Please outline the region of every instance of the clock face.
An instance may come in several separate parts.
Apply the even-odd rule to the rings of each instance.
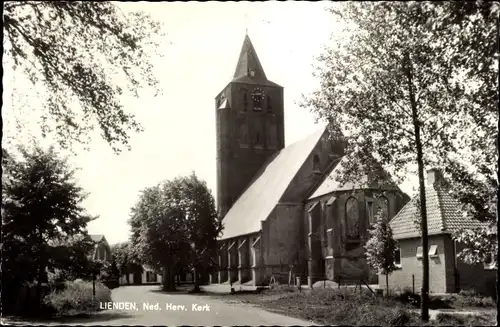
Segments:
[[[259,88],[255,88],[252,93],[252,97],[253,101],[257,103],[261,103],[264,100],[265,96],[264,92],[263,90]]]

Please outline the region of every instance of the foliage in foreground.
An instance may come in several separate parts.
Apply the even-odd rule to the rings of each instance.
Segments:
[[[414,295],[407,291],[401,294],[388,297],[381,297],[375,296],[366,289],[358,290],[343,288],[339,289],[333,288],[306,290],[300,292],[296,289],[291,289],[286,286],[263,291],[262,293],[251,296],[245,294],[240,297],[248,302],[263,306],[267,309],[299,318],[313,321],[317,323],[332,325],[348,325],[357,326],[361,325],[372,326],[401,326],[464,325],[468,326],[493,325],[495,321],[495,313],[483,313],[479,315],[471,315],[449,314],[441,315],[437,320],[424,324],[420,321],[420,317],[415,311],[420,304],[418,295]],[[430,304],[432,309],[461,309],[475,307],[494,309],[496,305],[492,299],[464,293],[465,294],[453,294],[449,302],[443,301],[442,297],[430,297]]]
[[[128,146],[129,131],[142,131],[141,127],[135,120],[134,116],[126,112],[119,98],[125,91],[137,97],[140,86],[149,86],[157,89],[157,83],[150,57],[157,47],[152,37],[160,31],[160,25],[142,12],[124,13],[119,4],[108,1],[9,1],[4,4],[3,16],[7,64],[17,71],[22,72],[35,85],[44,110],[40,123],[42,135],[53,132],[63,147],[69,147],[72,141],[87,143],[90,139],[90,131],[98,127],[102,133],[102,137],[118,152],[123,145]],[[55,131],[51,128],[55,123]]]
[[[311,320],[317,323],[339,325],[394,326],[411,325],[415,325],[419,323],[419,318],[415,313],[409,312],[407,306],[397,301],[385,298],[377,297],[367,290],[364,290],[355,292],[351,289],[314,289],[309,291],[286,293],[282,296],[265,303],[266,308],[273,309],[299,318]]]
[[[43,299],[43,303],[47,309],[57,316],[64,316],[95,312],[99,310],[99,302],[111,302],[111,291],[100,282],[96,282],[96,293],[95,300],[93,300],[93,287],[92,282],[78,281],[64,283],[64,288],[61,290],[54,290]]]
[[[47,274],[62,270],[64,277],[86,274],[90,268],[87,256],[93,245],[86,231],[86,226],[93,218],[86,213],[82,205],[86,195],[74,179],[74,171],[69,165],[66,159],[60,158],[52,147],[46,150],[35,144],[34,148],[19,147],[19,157],[10,153],[7,160],[2,161],[3,174],[2,179],[2,270],[3,294],[15,294],[19,288],[27,283],[36,282],[38,299],[41,300],[41,286],[48,278]]]

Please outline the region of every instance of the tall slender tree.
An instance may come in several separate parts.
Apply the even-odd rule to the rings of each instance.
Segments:
[[[377,219],[373,230],[370,230],[370,237],[365,246],[367,261],[371,267],[377,270],[380,274],[385,275],[386,283],[387,295],[389,295],[389,285],[388,276],[397,268],[395,264],[397,244],[393,237],[392,230],[387,219],[379,212],[377,215]]]
[[[346,136],[348,143],[347,152],[359,159],[351,161],[343,170],[339,180],[355,179],[360,165],[371,166],[374,158],[399,179],[412,171],[417,171],[419,182],[420,215],[419,220],[424,254],[428,252],[427,219],[424,174],[426,167],[445,167],[449,177],[461,176],[468,161],[476,170],[467,172],[477,181],[487,181],[472,187],[465,179],[455,178],[455,184],[469,184],[468,191],[480,189],[487,194],[498,185],[495,156],[490,154],[495,150],[496,125],[498,114],[495,105],[498,101],[497,89],[498,59],[495,29],[498,16],[498,4],[480,1],[476,2],[391,2],[339,3],[330,10],[346,28],[335,35],[341,35],[319,58],[317,78],[321,81],[320,89],[304,99],[302,106],[310,109],[320,119],[331,120],[335,137]],[[429,264],[428,257],[424,255],[422,277],[422,320],[428,321]],[[480,205],[469,203],[462,197],[468,209],[477,209]]]

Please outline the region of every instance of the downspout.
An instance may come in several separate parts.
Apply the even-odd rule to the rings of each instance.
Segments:
[[[460,281],[459,274],[457,264],[457,241],[452,238],[453,250],[454,259],[453,257],[454,263],[454,280],[455,292],[459,293],[459,289]]]

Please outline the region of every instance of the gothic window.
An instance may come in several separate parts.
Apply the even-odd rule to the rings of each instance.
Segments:
[[[272,104],[271,97],[269,96],[267,96],[267,110],[268,112],[272,112]]]
[[[240,89],[241,96],[242,100],[242,106],[243,104],[242,111],[247,111],[248,105],[248,95],[246,89],[242,89],[244,88]]]
[[[377,198],[377,211],[376,218],[377,220],[379,216],[380,217],[386,220],[390,219],[389,218],[389,211],[388,213],[389,208],[388,204],[388,200],[385,196],[381,196]]]
[[[353,239],[359,239],[360,235],[359,224],[359,210],[358,201],[354,197],[350,197],[346,203],[346,213],[345,217],[346,223],[346,233],[348,238]]]
[[[313,160],[313,171],[316,172],[320,172],[320,160],[318,155],[314,155]]]

